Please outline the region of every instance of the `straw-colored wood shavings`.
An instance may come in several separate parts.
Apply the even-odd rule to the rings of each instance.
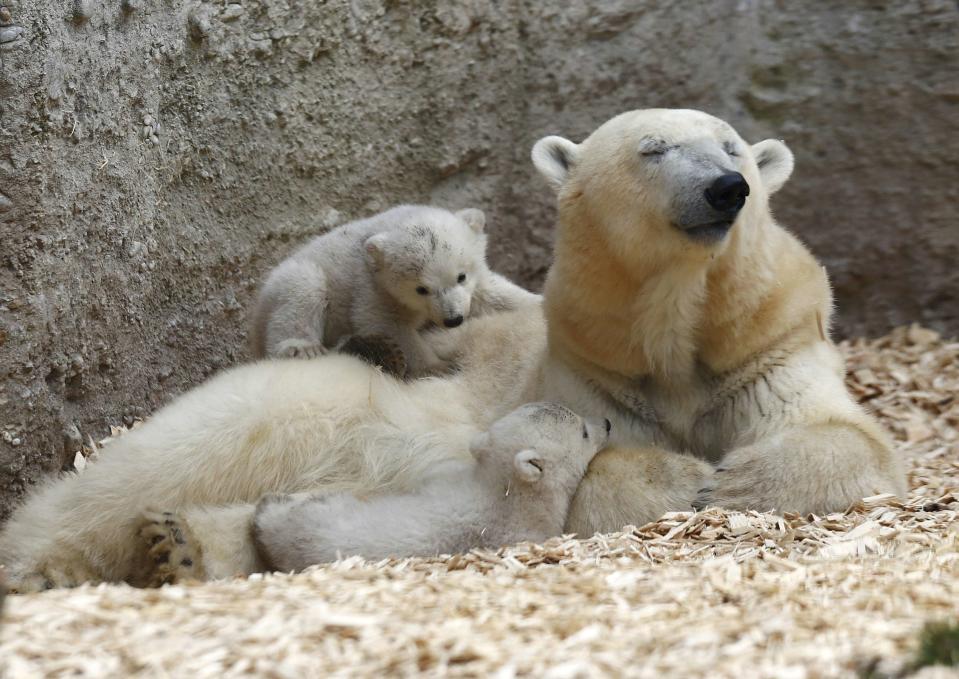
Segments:
[[[0,634],[0,659],[9,678],[49,676],[302,677],[333,674],[370,676],[403,675],[580,677],[607,676],[795,677],[894,676],[906,673],[921,628],[927,621],[959,619],[959,343],[945,343],[929,330],[910,327],[875,341],[846,344],[850,388],[890,427],[911,467],[908,498],[869,497],[848,511],[823,517],[709,511],[671,513],[652,524],[586,540],[562,539],[440,559],[414,559],[369,563],[355,558],[295,575],[275,575],[153,590],[106,585],[9,598]],[[957,669],[925,668],[921,677],[959,677]]]

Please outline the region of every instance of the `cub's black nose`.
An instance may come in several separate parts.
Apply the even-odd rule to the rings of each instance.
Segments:
[[[443,323],[445,327],[452,328],[457,327],[463,323],[464,319],[465,318],[461,315],[458,316],[444,319]]]
[[[745,203],[746,198],[750,192],[750,188],[744,177],[739,172],[731,172],[721,176],[713,182],[711,186],[705,190],[705,197],[710,206],[718,211],[729,214],[733,214],[739,211]]]
[[[609,419],[605,418],[604,420],[606,432],[610,434],[611,428],[611,423]]]

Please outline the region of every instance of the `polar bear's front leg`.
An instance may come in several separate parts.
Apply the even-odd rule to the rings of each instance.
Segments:
[[[729,452],[721,461],[716,472],[700,491],[695,502],[697,508],[712,505],[730,509],[825,514],[844,510],[863,497],[885,493],[903,495],[906,491],[905,476],[895,452],[885,442],[852,423],[841,422],[791,428]]]
[[[624,525],[641,525],[656,520],[668,511],[690,510],[698,490],[703,487],[712,473],[711,465],[694,457],[651,447],[634,447],[615,446],[606,449],[594,457],[572,501],[565,529],[584,538],[599,532],[620,531]]]

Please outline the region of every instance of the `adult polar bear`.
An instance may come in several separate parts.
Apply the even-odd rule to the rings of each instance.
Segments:
[[[574,500],[567,527],[580,533],[617,529],[696,502],[805,512],[838,510],[866,494],[904,491],[904,476],[883,432],[844,390],[842,360],[826,334],[832,300],[825,274],[805,248],[771,219],[767,198],[787,180],[793,159],[783,143],[769,140],[748,147],[728,124],[695,110],[644,110],[616,116],[579,145],[552,136],[537,143],[533,162],[559,192],[560,221],[545,297],[546,326],[534,310],[491,316],[433,338],[440,354],[458,353],[459,374],[402,384],[348,357],[263,362],[230,370],[171,403],[140,428],[115,443],[82,475],[53,482],[25,503],[0,534],[0,559],[18,590],[92,580],[152,581],[155,565],[136,535],[147,506],[160,506],[177,514],[146,516],[150,538],[185,547],[173,552],[196,577],[218,577],[261,567],[248,535],[254,503],[264,493],[326,489],[365,492],[409,489],[440,460],[461,451],[474,434],[525,401],[557,400],[587,417],[608,417],[613,423],[614,446],[595,458]],[[704,460],[720,462],[716,475]]]

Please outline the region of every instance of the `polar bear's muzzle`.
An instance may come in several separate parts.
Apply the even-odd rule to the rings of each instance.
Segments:
[[[703,199],[685,214],[678,227],[688,236],[698,241],[713,242],[722,239],[728,232],[745,203],[750,191],[750,187],[743,175],[738,172],[725,172],[711,182],[702,193]]]

